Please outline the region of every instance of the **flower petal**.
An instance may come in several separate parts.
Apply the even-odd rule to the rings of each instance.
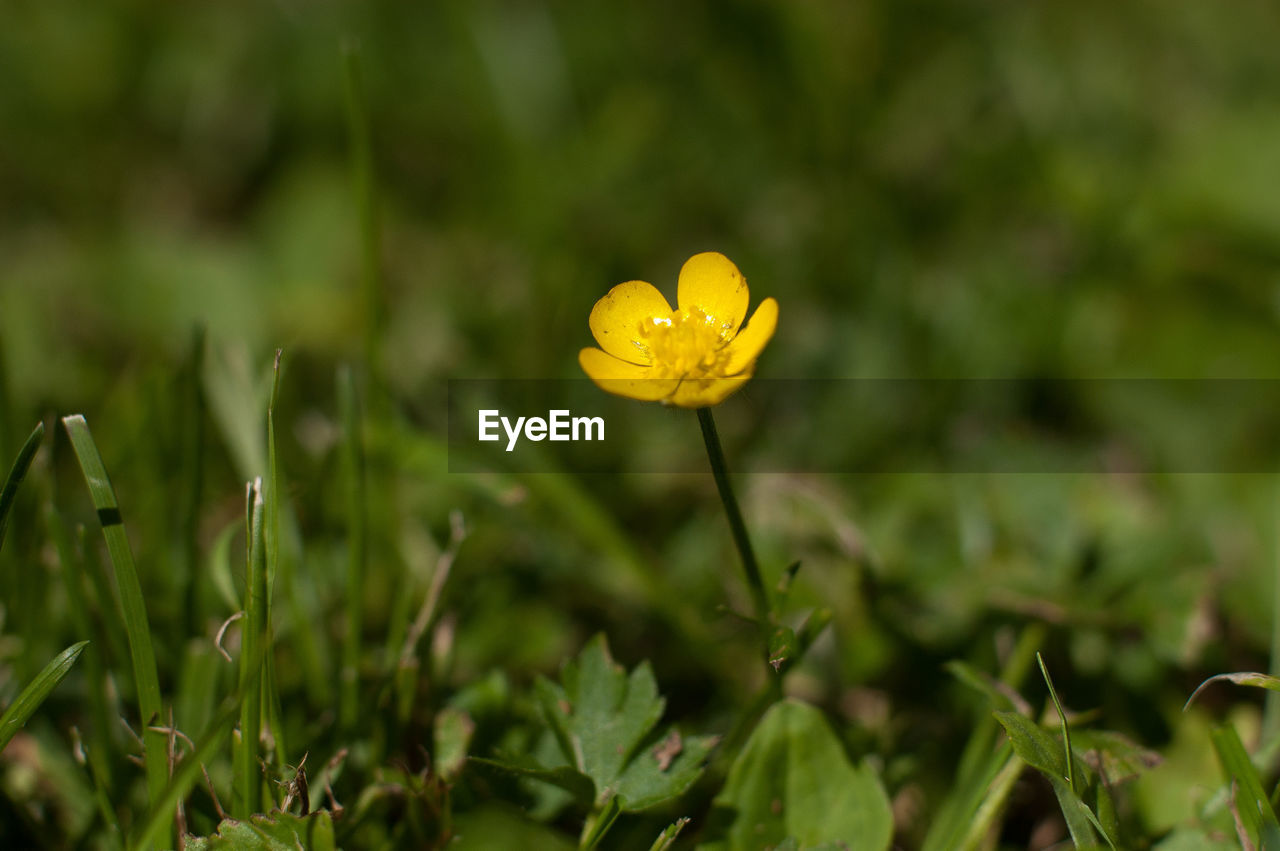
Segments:
[[[744,384],[752,377],[749,369],[747,372],[728,378],[700,379],[685,379],[667,401],[678,406],[688,408],[699,408],[717,405]]]
[[[593,306],[589,319],[589,325],[594,337],[603,350],[614,357],[635,364],[646,365],[652,360],[646,348],[639,346],[636,341],[641,321],[656,316],[667,316],[673,311],[664,296],[651,284],[641,281],[630,281],[615,286]]]
[[[778,302],[773,298],[766,298],[758,307],[747,324],[727,346],[729,356],[725,369],[726,375],[737,375],[745,370],[749,372],[751,366],[773,335],[776,328],[778,316]]]
[[[652,378],[652,368],[621,360],[597,348],[583,348],[579,354],[579,364],[597,386],[609,393],[643,401],[655,401],[667,399],[678,387],[680,379],[668,379]]]
[[[717,326],[726,336],[732,336],[745,316],[749,300],[749,293],[746,280],[734,263],[723,255],[715,252],[706,252],[692,256],[682,267],[678,282],[678,304],[681,309],[698,308],[714,319]]]

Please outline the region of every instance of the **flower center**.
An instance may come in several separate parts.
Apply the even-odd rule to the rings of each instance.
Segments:
[[[726,345],[731,338],[731,328],[698,308],[674,310],[670,315],[652,317],[641,320],[636,345],[650,357],[655,378],[703,379],[724,377],[728,359]]]

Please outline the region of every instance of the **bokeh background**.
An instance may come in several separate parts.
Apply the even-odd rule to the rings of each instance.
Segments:
[[[365,394],[374,525],[365,617],[372,673],[404,589],[422,590],[456,508],[472,529],[445,600],[456,631],[444,694],[500,670],[518,690],[605,628],[620,660],[651,658],[674,719],[715,730],[756,685],[748,641],[717,605],[747,606],[709,476],[449,475],[443,442],[448,378],[576,378],[591,304],[614,283],[641,277],[672,295],[680,263],[699,250],[723,251],[746,273],[755,299],[777,297],[783,318],[757,372],[768,378],[1280,378],[1280,9],[1268,2],[980,3],[969,0],[738,2],[620,4],[489,0],[423,3],[6,2],[0,48],[0,454],[10,458],[36,419],[80,411],[88,417],[116,480],[158,626],[171,640],[161,677],[177,682],[180,648],[226,616],[204,591],[184,605],[219,532],[241,512],[243,480],[263,472],[262,414],[274,348],[285,349],[280,448],[300,531],[295,554],[313,588],[307,603],[321,645],[339,631],[344,534],[334,370],[350,363]],[[992,668],[1015,628],[1036,620],[1050,625],[1045,651],[1065,700],[1158,749],[1204,733],[1177,710],[1205,674],[1268,666],[1277,481],[1263,468],[1250,475],[770,475],[742,479],[744,507],[770,577],[802,559],[795,605],[831,604],[836,624],[788,687],[831,710],[852,750],[880,756],[890,792],[910,814],[937,802],[978,704],[940,671],[950,657]],[[14,569],[39,546],[10,542],[2,560],[11,689],[77,634],[48,575]],[[1185,816],[1184,792],[1213,762],[1191,747],[1188,765],[1152,775],[1134,817],[1156,831]],[[184,520],[182,449],[191,398],[203,408],[201,510]],[[61,505],[88,514],[61,434],[51,462]],[[698,439],[692,416],[635,447],[639,454]],[[372,183],[353,164],[352,110],[366,114]],[[808,413],[832,440],[847,409],[836,398]],[[372,184],[377,262],[365,263],[363,192]],[[734,451],[767,453],[771,434],[765,420]],[[1234,694],[1243,723],[1260,724],[1258,708]]]

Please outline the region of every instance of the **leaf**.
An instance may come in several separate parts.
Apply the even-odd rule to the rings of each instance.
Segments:
[[[1015,712],[995,711],[994,715],[1005,731],[1017,755],[1025,762],[1051,779],[1066,781],[1066,765],[1063,751],[1060,744],[1047,731],[1031,720]]]
[[[89,641],[82,641],[68,647],[54,658],[18,696],[0,717],[0,752],[4,749],[12,738],[26,723],[40,705],[67,674]]]
[[[1046,776],[1053,788],[1073,840],[1077,846],[1091,847],[1097,843],[1096,829],[1112,846],[1112,841],[1095,814],[1082,799],[1079,790],[1084,789],[1088,778],[1082,777],[1084,767],[1078,764],[1068,766],[1063,744],[1036,723],[1016,712],[997,711],[993,714],[1004,729],[1015,752],[1022,760]],[[1075,776],[1074,784],[1068,780],[1068,770]]]
[[[1184,707],[1184,712],[1204,689],[1211,684],[1220,681],[1228,681],[1238,685],[1257,687],[1280,692],[1280,678],[1256,672],[1236,672],[1216,675],[1207,679],[1198,686],[1188,699]]]
[[[1280,826],[1275,813],[1270,803],[1257,770],[1248,755],[1234,727],[1225,724],[1214,729],[1211,734],[1213,745],[1231,788],[1232,805],[1239,818],[1255,842],[1265,833]]]
[[[186,842],[187,851],[300,851],[335,851],[336,845],[333,825],[328,811],[321,810],[306,816],[297,816],[286,813],[277,813],[270,816],[254,815],[248,822],[225,818],[219,825],[215,834],[204,838],[188,836]]]
[[[1076,774],[1073,763],[1074,761],[1070,736],[1070,729],[1065,712],[1060,701],[1050,675],[1040,653],[1037,651],[1036,658],[1053,703],[1060,719],[1060,727],[1063,744],[1067,784],[1078,797],[1079,789],[1076,785]]]
[[[154,805],[163,796],[169,775],[165,736],[152,728],[154,721],[162,717],[163,709],[151,633],[144,596],[116,495],[97,445],[83,416],[72,415],[63,418],[62,422],[78,460],[108,548],[128,641],[143,731],[145,767],[150,804]]]
[[[622,811],[638,811],[680,796],[701,774],[704,761],[718,739],[710,737],[671,738],[671,731],[659,736],[653,733],[665,707],[647,661],[638,666],[629,674],[610,657],[605,637],[600,634],[589,642],[577,659],[565,665],[560,686],[541,678],[535,687],[542,711],[556,738],[564,761],[593,782],[595,803],[602,803],[616,795],[622,798]]]
[[[673,755],[669,750],[670,736],[654,744],[653,748],[648,747],[630,763],[616,784],[616,792],[623,800],[623,810],[628,811],[643,810],[679,796],[693,784],[702,773],[704,763],[719,739],[714,736],[687,737],[681,740],[679,752]]]
[[[590,803],[595,798],[595,788],[590,778],[579,771],[568,766],[545,768],[528,758],[520,759],[505,757],[494,759],[478,757],[470,757],[469,762],[506,772],[518,776],[549,783],[570,792],[574,798],[583,803]]]
[[[731,768],[724,787],[715,800],[716,816],[728,822],[720,825],[722,837],[702,847],[706,851],[744,851],[779,845],[791,837],[802,848],[842,843],[852,848],[880,851],[889,847],[894,829],[889,800],[875,772],[865,765],[854,766],[819,709],[792,698],[775,703],[764,715]]]
[[[1077,849],[1098,847],[1096,831],[1103,834],[1112,848],[1116,847],[1106,835],[1099,821],[1072,786],[1063,779],[1050,777],[1049,779],[1056,796],[1070,835]]]
[[[263,704],[263,656],[270,652],[269,629],[266,606],[266,578],[263,533],[264,500],[261,481],[259,477],[246,486],[246,526],[249,535],[246,547],[245,615],[241,632],[242,650],[240,658],[239,683],[243,697],[240,720],[240,737],[233,745],[233,791],[232,814],[242,819],[262,810],[263,778],[260,766],[260,757]]]

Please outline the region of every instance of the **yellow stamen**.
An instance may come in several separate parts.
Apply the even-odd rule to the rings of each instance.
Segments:
[[[731,326],[726,323],[717,323],[715,318],[695,307],[673,311],[670,315],[650,317],[640,322],[639,333],[635,343],[649,358],[656,378],[704,379],[724,377],[729,354],[725,347],[730,339]]]

